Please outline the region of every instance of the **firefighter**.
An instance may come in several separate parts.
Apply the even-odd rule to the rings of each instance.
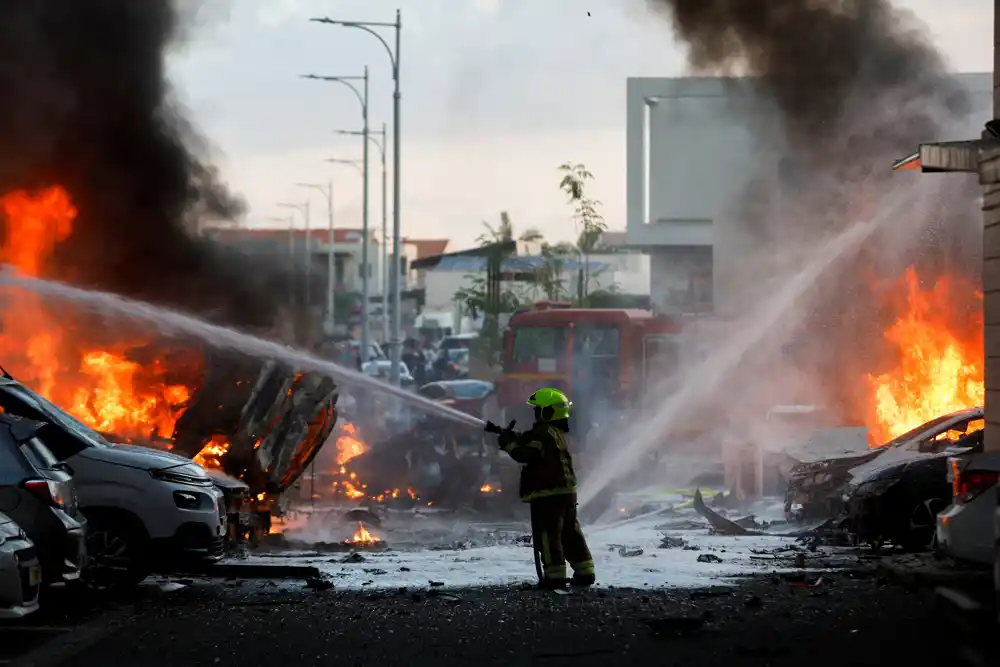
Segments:
[[[527,403],[533,407],[534,422],[530,430],[522,433],[514,432],[511,426],[502,430],[489,422],[487,432],[499,433],[500,448],[522,466],[520,492],[522,500],[530,504],[533,543],[541,559],[541,585],[545,588],[562,588],[569,584],[576,586],[591,586],[595,581],[594,563],[577,515],[577,483],[567,439],[571,403],[563,392],[552,388],[543,388],[531,395]],[[567,578],[567,560],[573,571],[572,579]]]

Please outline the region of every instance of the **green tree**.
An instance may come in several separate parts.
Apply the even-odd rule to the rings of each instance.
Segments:
[[[474,317],[483,316],[483,324],[477,343],[471,352],[479,359],[493,365],[499,362],[503,336],[499,324],[499,314],[511,313],[522,307],[526,300],[526,295],[509,282],[501,282],[497,302],[490,303],[488,291],[488,274],[485,270],[467,276],[470,283],[456,291],[454,298]],[[502,264],[509,255],[503,244],[514,242],[528,243],[542,241],[542,234],[533,228],[516,235],[509,213],[502,211],[498,225],[494,226],[484,221],[484,230],[476,240],[481,248],[488,249],[485,255],[488,264]]]
[[[581,303],[586,299],[590,280],[589,258],[599,243],[601,236],[608,227],[600,211],[602,205],[600,201],[591,197],[587,193],[588,185],[594,180],[594,176],[583,164],[567,162],[558,167],[562,176],[558,187],[567,195],[569,203],[573,206],[573,218],[578,230],[576,248],[582,261],[578,299]]]

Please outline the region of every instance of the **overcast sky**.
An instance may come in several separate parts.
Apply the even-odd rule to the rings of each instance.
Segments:
[[[404,236],[452,238],[452,250],[468,245],[481,231],[481,220],[496,221],[502,209],[510,212],[516,226],[541,228],[554,240],[574,235],[567,204],[558,189],[557,166],[564,161],[584,162],[595,174],[594,194],[603,201],[609,228],[625,228],[625,79],[630,76],[683,76],[684,52],[674,44],[668,26],[645,13],[642,0],[235,0],[224,13],[212,2],[192,38],[170,63],[178,93],[218,152],[216,160],[231,187],[245,196],[250,205],[248,224],[268,226],[270,217],[287,215],[277,202],[312,200],[314,226],[326,225],[325,203],[319,194],[295,188],[295,182],[335,182],[336,225],[360,227],[361,180],[354,168],[324,163],[325,158],[359,159],[361,139],[334,135],[334,129],[360,129],[360,105],[350,90],[341,84],[301,80],[298,75],[358,76],[368,64],[371,78],[371,124],[391,123],[391,70],[386,52],[376,39],[360,31],[308,22],[309,17],[392,22],[397,6],[403,12],[402,81],[402,220]],[[955,71],[989,71],[992,67],[992,0],[898,0],[927,23],[934,40]],[[378,155],[372,150],[371,222],[381,221]],[[392,29],[383,32],[391,45]]]

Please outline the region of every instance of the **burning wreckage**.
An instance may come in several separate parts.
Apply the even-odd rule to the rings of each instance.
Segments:
[[[950,457],[982,452],[984,422],[983,409],[979,407],[958,411],[935,418],[877,447],[860,453],[847,451],[831,457],[796,463],[787,471],[788,486],[785,498],[785,512],[790,521],[834,517],[856,542],[879,548],[887,542],[906,549],[927,549],[932,543],[936,515],[951,503],[952,487],[948,478]]]

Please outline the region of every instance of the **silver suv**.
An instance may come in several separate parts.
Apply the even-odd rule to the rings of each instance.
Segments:
[[[88,523],[87,550],[90,562],[85,575],[98,586],[140,582],[157,565],[172,565],[182,560],[213,561],[221,559],[227,527],[223,495],[203,468],[187,458],[159,450],[127,445],[114,445],[57,406],[13,380],[0,378],[0,406],[7,412],[48,423],[40,436],[53,454],[72,474],[80,508]]]

